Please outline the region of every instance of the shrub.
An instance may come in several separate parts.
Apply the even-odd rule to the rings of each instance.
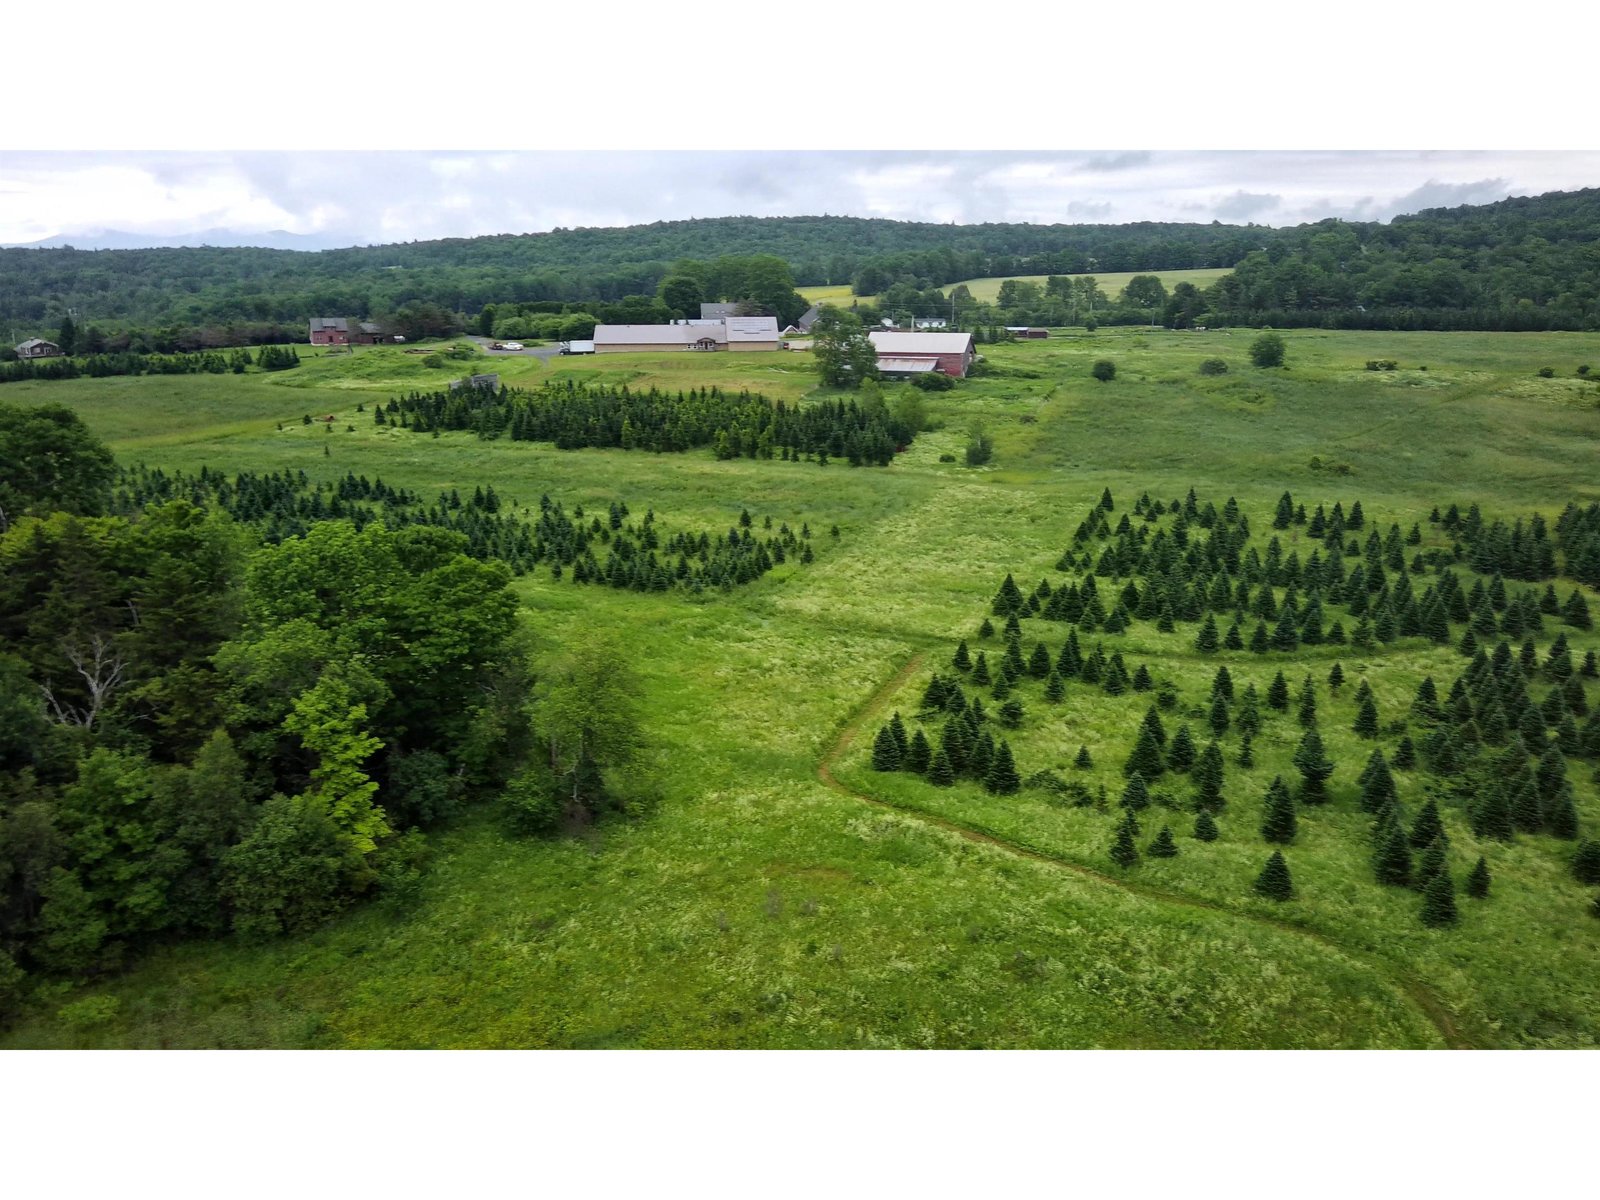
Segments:
[[[955,381],[952,377],[936,371],[932,371],[912,377],[911,384],[924,391],[949,391],[955,387]]]
[[[1286,349],[1284,340],[1279,334],[1269,331],[1261,335],[1252,342],[1249,351],[1252,362],[1259,368],[1270,368],[1283,366]]]
[[[562,800],[553,775],[542,763],[522,770],[507,783],[502,799],[505,812],[512,826],[519,832],[529,834],[544,834],[552,832],[558,827],[562,813]]]
[[[1221,376],[1228,372],[1228,364],[1222,358],[1208,358],[1199,364],[1199,374],[1206,376]]]
[[[1554,368],[1548,367],[1541,367],[1538,371],[1538,376],[1541,378],[1552,378],[1554,375]]]
[[[1102,382],[1108,382],[1116,376],[1116,365],[1112,360],[1106,359],[1096,360],[1091,371],[1094,378]]]
[[[939,455],[938,461],[942,463],[955,463],[957,459],[956,455],[947,452]]]
[[[979,466],[989,462],[993,455],[993,443],[981,422],[974,422],[969,429],[969,436],[965,451],[966,464],[970,467]]]
[[[1371,371],[1392,371],[1396,370],[1398,365],[1396,360],[1368,360],[1366,363],[1366,370]]]

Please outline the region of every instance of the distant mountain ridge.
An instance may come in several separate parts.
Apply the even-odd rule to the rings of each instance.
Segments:
[[[139,233],[110,229],[55,236],[27,243],[0,243],[0,249],[71,249],[91,251],[213,247],[220,248],[257,248],[310,251],[346,248],[367,244],[361,239],[345,233],[296,234],[282,230],[246,232],[224,228],[212,228],[191,233],[169,234]]]

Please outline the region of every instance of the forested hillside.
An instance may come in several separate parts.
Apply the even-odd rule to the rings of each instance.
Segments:
[[[190,248],[92,252],[67,249],[0,249],[0,318],[15,334],[52,334],[71,309],[80,327],[230,326],[294,327],[311,315],[385,316],[425,308],[471,317],[490,305],[601,304],[657,295],[669,279],[693,276],[707,298],[741,299],[741,278],[753,263],[787,263],[794,285],[851,284],[858,295],[878,295],[899,284],[924,293],[970,278],[1237,268],[1186,310],[1216,323],[1406,328],[1588,329],[1600,322],[1600,190],[1591,189],[1447,210],[1431,210],[1382,224],[1331,220],[1293,228],[1143,223],[1123,225],[945,225],[842,217],[722,218],[309,252],[246,248]],[[734,264],[731,279],[719,278],[718,261]]]

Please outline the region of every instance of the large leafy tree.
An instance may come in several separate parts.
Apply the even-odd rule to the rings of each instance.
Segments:
[[[19,408],[0,403],[0,533],[25,513],[63,512],[78,515],[93,515],[104,511],[114,466],[110,452],[94,437],[73,410],[58,403]]]
[[[859,318],[855,314],[825,305],[813,327],[813,355],[822,381],[826,386],[858,388],[864,380],[878,377],[876,353]]]
[[[631,764],[642,749],[643,737],[638,704],[643,689],[629,657],[618,646],[594,637],[571,642],[540,678],[531,710],[536,731],[547,751],[549,768],[558,782],[570,818],[591,817],[608,802],[604,772]]]

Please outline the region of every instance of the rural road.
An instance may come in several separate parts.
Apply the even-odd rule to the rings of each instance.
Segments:
[[[469,334],[470,339],[485,353],[493,357],[530,357],[545,359],[558,355],[560,348],[558,343],[516,351],[495,350],[490,348],[495,339]]]

